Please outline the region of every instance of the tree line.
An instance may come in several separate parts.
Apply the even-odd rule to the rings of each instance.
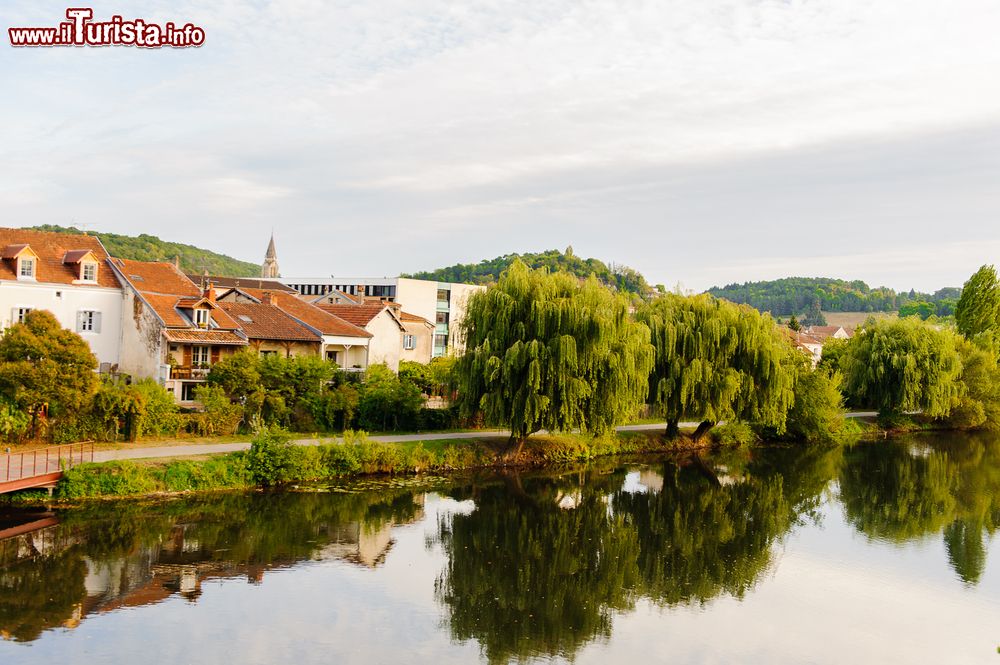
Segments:
[[[961,289],[947,287],[932,293],[921,293],[914,290],[899,293],[887,287],[872,287],[860,280],[851,281],[828,278],[791,277],[768,281],[735,283],[709,289],[708,293],[737,303],[746,304],[776,316],[800,315],[814,311],[837,312],[889,312],[900,311],[901,316],[919,314],[925,319],[932,315],[941,317],[952,316]]]
[[[464,415],[480,414],[486,424],[510,428],[512,449],[520,448],[528,434],[542,430],[580,430],[599,435],[630,419],[647,400],[667,419],[666,436],[677,437],[682,420],[699,422],[692,436],[696,441],[722,421],[748,423],[760,437],[832,441],[853,428],[843,417],[844,403],[877,409],[885,422],[897,422],[915,412],[946,426],[969,428],[1000,424],[1000,370],[996,364],[1000,341],[1000,288],[993,267],[985,266],[970,279],[956,305],[956,328],[915,318],[867,322],[850,341],[830,344],[821,364],[816,370],[794,346],[788,330],[754,308],[708,295],[664,294],[638,305],[601,285],[595,277],[582,281],[568,274],[534,270],[516,260],[495,285],[470,298],[463,326],[467,349],[455,365],[459,407]]]

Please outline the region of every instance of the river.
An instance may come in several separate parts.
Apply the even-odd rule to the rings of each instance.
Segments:
[[[160,501],[99,503],[53,511],[17,511],[0,518],[0,664],[98,663],[364,663],[572,662],[577,663],[1000,663],[1000,565],[990,546],[1000,519],[1000,436],[920,435],[845,448],[766,448],[724,452],[699,459],[608,460],[540,472],[470,475],[456,478],[378,479],[278,493],[224,493]]]

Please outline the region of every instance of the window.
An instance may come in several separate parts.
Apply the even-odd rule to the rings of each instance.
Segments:
[[[192,366],[206,366],[210,364],[210,346],[194,346],[192,349]]]
[[[449,312],[436,312],[436,323],[441,324],[448,324],[449,320]]]
[[[447,347],[447,334],[434,334],[434,347],[443,349]]]
[[[198,383],[185,382],[182,383],[181,400],[185,402],[194,401],[195,399],[194,391],[197,386],[202,384]]]
[[[19,277],[24,278],[35,278],[35,259],[32,257],[25,257],[20,259],[19,266],[20,264]]]
[[[415,335],[409,334],[403,334],[403,350],[411,350],[415,349]]]
[[[447,307],[449,303],[450,297],[450,290],[444,289],[437,289],[437,302],[439,306],[443,306]]]
[[[12,319],[14,323],[20,323],[24,322],[25,317],[28,312],[32,311],[33,308],[27,307],[15,307],[12,313]]]
[[[278,353],[276,350],[261,350],[260,352],[260,356],[263,357],[268,357],[272,356],[276,357]]]
[[[100,333],[101,314],[99,311],[78,311],[77,318],[77,332],[89,332]]]
[[[326,350],[326,359],[335,363],[339,362],[339,351]]]
[[[207,309],[194,309],[195,320],[195,324],[199,327],[207,328],[209,324],[210,320],[210,311]]]
[[[97,267],[98,269],[97,263],[87,262],[82,264],[81,273],[81,279],[84,281],[96,281],[97,277]]]

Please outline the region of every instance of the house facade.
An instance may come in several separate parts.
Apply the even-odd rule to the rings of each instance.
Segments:
[[[234,287],[219,293],[218,298],[220,303],[264,303],[276,308],[319,337],[318,352],[321,357],[333,362],[346,371],[363,371],[369,365],[369,346],[372,335],[363,329],[333,315],[300,298],[293,292],[264,290],[260,289]]]
[[[182,403],[194,402],[194,388],[204,383],[212,365],[235,352],[248,347],[248,340],[240,327],[218,303],[212,285],[202,290],[172,263],[112,259],[109,264],[115,271],[124,288],[124,303],[121,326],[121,370],[138,378],[155,378]]]
[[[21,321],[28,311],[39,309],[51,312],[63,327],[78,333],[87,341],[98,360],[102,371],[112,371],[120,361],[122,306],[122,287],[108,261],[108,254],[98,238],[88,235],[44,232],[21,229],[0,229],[0,325],[4,328]]]

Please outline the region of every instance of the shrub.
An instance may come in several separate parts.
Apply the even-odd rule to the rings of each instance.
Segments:
[[[795,391],[795,400],[789,413],[787,426],[788,434],[797,439],[812,443],[828,443],[838,440],[846,433],[842,394],[840,390],[841,378],[839,374],[831,374],[823,370],[814,370],[804,369],[797,379]]]
[[[710,433],[713,442],[718,445],[728,447],[734,447],[750,445],[758,442],[759,438],[757,434],[751,426],[745,423],[739,422],[728,422],[712,429]]]
[[[246,466],[254,483],[265,487],[285,484],[294,480],[295,467],[297,462],[295,448],[287,431],[274,425],[261,428],[252,439],[251,447],[246,456]]]

